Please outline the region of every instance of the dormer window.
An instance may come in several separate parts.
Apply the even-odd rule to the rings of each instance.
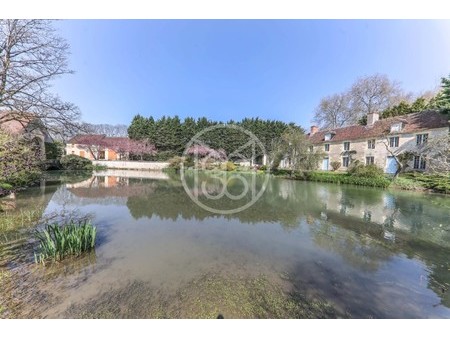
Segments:
[[[325,137],[325,141],[327,141],[331,140],[331,139],[333,135],[332,133],[326,133],[324,139]]]
[[[391,127],[391,133],[394,132],[400,132],[402,128],[402,123],[400,122],[398,123],[392,124]]]

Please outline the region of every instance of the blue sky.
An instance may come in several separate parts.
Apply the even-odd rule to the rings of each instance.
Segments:
[[[294,122],[309,129],[314,110],[322,97],[347,89],[357,77],[377,73],[387,74],[391,79],[400,81],[406,91],[420,92],[437,88],[441,77],[450,74],[450,21],[326,20],[66,20],[55,23],[58,31],[71,45],[70,66],[75,72],[56,81],[53,88],[62,98],[80,106],[84,121],[94,123],[129,124],[135,114],[147,116],[178,115],[182,118],[206,116],[214,120],[240,119],[244,117],[259,117]]]

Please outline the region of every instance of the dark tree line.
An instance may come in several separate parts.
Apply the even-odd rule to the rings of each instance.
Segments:
[[[128,129],[128,134],[131,139],[146,140],[155,145],[158,152],[155,159],[164,160],[168,159],[174,156],[181,156],[190,140],[198,133],[207,128],[223,124],[223,122],[209,120],[205,117],[196,119],[189,117],[182,120],[177,116],[171,117],[164,116],[156,120],[151,116],[147,118],[140,115],[136,115]],[[246,118],[240,121],[229,120],[225,125],[235,125],[241,127],[255,135],[265,147],[267,152],[271,151],[275,140],[279,139],[288,128],[297,130],[304,134],[304,129],[292,123],[286,123],[281,121],[271,120],[265,120],[258,118]],[[215,128],[201,135],[201,139],[210,147],[214,149],[223,149],[228,155],[247,143],[249,139],[248,135],[236,129],[226,128]]]

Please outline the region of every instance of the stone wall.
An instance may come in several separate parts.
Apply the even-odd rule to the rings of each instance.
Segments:
[[[157,162],[135,161],[111,161],[99,160],[95,160],[91,162],[95,165],[105,166],[112,169],[123,169],[146,170],[161,170],[169,167],[169,162]]]
[[[375,149],[368,149],[368,142],[369,138],[357,140],[349,140],[350,144],[350,152],[355,151],[356,153],[351,155],[352,159],[361,161],[365,165],[367,156],[374,156],[374,164],[386,171],[387,161],[387,157],[391,155],[384,144],[389,144],[389,137],[399,136],[399,146],[394,148],[389,147],[389,149],[393,151],[395,155],[399,154],[405,151],[413,151],[417,150],[416,139],[416,135],[421,134],[428,134],[428,139],[430,140],[434,137],[446,135],[449,131],[447,127],[430,130],[426,130],[408,134],[391,134],[375,139]],[[332,162],[337,161],[341,163],[340,171],[346,171],[347,169],[343,164],[344,141],[340,142],[324,141],[322,144],[314,146],[314,150],[323,152],[329,159],[329,164]],[[330,144],[330,148],[329,151],[325,151],[325,144]],[[413,169],[413,160],[409,164],[409,169]],[[322,161],[319,164],[319,169],[322,169]],[[329,170],[332,170],[331,165],[329,166]]]

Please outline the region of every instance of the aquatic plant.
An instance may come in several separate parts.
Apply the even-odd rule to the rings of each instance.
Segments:
[[[84,252],[92,249],[95,247],[96,229],[91,223],[85,220],[76,222],[72,220],[68,223],[63,225],[56,224],[47,224],[45,230],[36,232],[36,237],[39,242],[38,253],[35,253],[35,262],[45,265],[46,261],[60,261],[69,256],[78,256]]]
[[[43,211],[44,211],[42,207],[35,207],[37,208],[32,208],[28,210],[21,210],[17,212],[15,211],[0,211],[0,231],[5,231],[10,230],[21,227],[27,227],[34,226],[41,219]],[[0,207],[1,210],[1,204]]]

